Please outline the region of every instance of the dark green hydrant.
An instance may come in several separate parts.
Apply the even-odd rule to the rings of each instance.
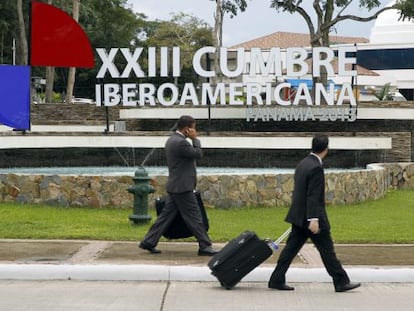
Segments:
[[[144,167],[139,167],[135,172],[133,179],[134,184],[130,186],[127,190],[134,195],[134,204],[133,208],[134,214],[129,216],[129,219],[136,224],[145,223],[150,221],[152,217],[148,213],[148,194],[155,192],[154,187],[148,182],[152,179],[148,175]]]

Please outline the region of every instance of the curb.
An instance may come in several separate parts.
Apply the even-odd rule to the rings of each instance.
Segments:
[[[211,273],[209,267],[181,266],[149,265],[113,265],[109,264],[91,265],[61,265],[39,264],[0,264],[0,280],[71,280],[94,281],[177,281],[200,282],[215,282],[218,280]],[[414,283],[414,268],[385,268],[381,267],[375,268],[370,268],[348,267],[346,269],[352,281],[370,283]],[[332,281],[324,268],[301,268],[293,267],[288,270],[287,276],[288,282],[299,283],[318,282],[323,283]],[[274,268],[267,267],[259,267],[246,276],[242,281],[247,282],[267,282]]]

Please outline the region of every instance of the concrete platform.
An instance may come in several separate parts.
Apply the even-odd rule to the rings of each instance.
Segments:
[[[66,135],[58,132],[42,133],[42,135],[37,135],[37,133],[27,133],[24,135],[8,135],[0,133],[0,149],[31,148],[72,148],[76,147],[93,148],[110,148],[114,147],[123,148],[164,148],[166,141],[170,135],[154,135],[148,136],[126,135],[117,135],[117,133],[108,135],[102,133],[98,135],[94,132],[79,132],[78,135]],[[271,149],[276,150],[289,149],[309,149],[310,142],[312,137],[295,136],[289,137],[281,137],[257,134],[256,136],[208,136],[202,137],[202,145],[204,149]],[[380,136],[362,137],[342,137],[330,136],[330,149],[334,150],[367,150],[392,149],[392,138]]]

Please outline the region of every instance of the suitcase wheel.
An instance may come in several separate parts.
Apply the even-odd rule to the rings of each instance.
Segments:
[[[227,290],[231,290],[232,288],[232,287],[227,285],[222,282],[220,282],[220,285],[226,289]]]

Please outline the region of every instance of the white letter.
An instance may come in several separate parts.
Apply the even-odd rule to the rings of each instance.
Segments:
[[[119,104],[121,100],[119,93],[120,88],[118,84],[105,84],[104,87],[104,105],[107,106],[115,106]]]
[[[106,70],[108,70],[112,78],[119,78],[120,74],[117,68],[113,62],[113,60],[116,55],[118,51],[118,48],[112,48],[110,51],[109,55],[107,54],[105,49],[101,48],[97,48],[96,50],[98,54],[102,61],[102,65],[96,77],[98,78],[102,78],[105,76]]]
[[[160,73],[160,77],[168,77],[168,56],[168,47],[161,47],[161,62],[160,67],[161,65]]]
[[[260,48],[252,48],[250,55],[250,70],[249,75],[255,75],[260,74],[263,76],[268,76],[272,74],[278,76],[282,76],[282,64],[280,52],[280,48],[271,48],[270,52],[268,53],[268,57],[265,65],[265,63],[262,52]],[[255,66],[259,65],[258,70]]]
[[[266,105],[271,105],[272,103],[272,83],[266,83],[265,90],[266,101]]]
[[[204,47],[198,50],[197,50],[193,57],[193,68],[198,75],[206,78],[215,76],[215,72],[213,71],[207,71],[202,68],[201,63],[201,59],[204,54],[211,53],[215,53],[216,48],[212,47]]]
[[[95,96],[96,106],[101,106],[102,102],[101,104],[101,86],[100,84],[96,84],[95,87]]]
[[[202,86],[202,105],[206,105],[207,103],[207,99],[208,99],[211,105],[215,105],[217,102],[218,97],[220,96],[220,104],[222,105],[226,105],[225,83],[218,83],[215,88],[214,95],[212,94],[211,85],[208,83],[203,83]]]
[[[308,66],[306,62],[305,61],[307,57],[307,53],[305,49],[301,48],[287,48],[286,55],[287,59],[286,63],[287,69],[287,76],[292,76],[299,77],[307,74],[308,72]],[[296,72],[295,69],[296,65],[300,67],[300,70]]]
[[[243,94],[243,83],[230,83],[229,86],[229,105],[243,105],[243,101],[235,98],[238,96],[242,96]],[[241,90],[237,90],[237,88],[241,88]]]
[[[132,69],[137,77],[140,78],[145,77],[145,75],[141,68],[137,62],[139,57],[143,50],[143,48],[139,48],[135,49],[134,53],[132,56],[130,50],[127,48],[121,48],[121,51],[127,61],[127,65],[124,70],[121,76],[121,78],[128,78],[130,75]]]
[[[174,104],[177,101],[178,97],[178,89],[174,84],[170,83],[164,83],[158,88],[157,95],[158,101],[164,106],[170,106]],[[171,99],[169,101],[164,97],[164,93],[166,89],[169,89],[171,94],[168,94],[168,96],[171,95]]]
[[[137,105],[137,101],[135,100],[136,94],[136,84],[134,83],[127,83],[122,85],[122,96],[123,106],[135,106]]]
[[[243,73],[244,65],[245,65],[244,58],[244,48],[238,48],[237,50],[236,63],[236,68],[234,71],[230,71],[228,67],[228,65],[227,48],[220,48],[220,68],[222,73],[227,77],[236,77],[242,74]]]
[[[344,83],[340,91],[340,94],[337,101],[337,106],[342,105],[343,101],[346,99],[348,99],[350,103],[351,106],[356,106],[356,100],[354,94],[352,90],[352,87],[350,83]],[[345,95],[346,92],[349,95]]]
[[[255,114],[255,108],[250,108],[250,107],[246,109],[246,121],[250,121],[251,118],[254,118]]]
[[[334,105],[335,91],[335,87],[334,83],[329,83],[329,94],[322,83],[316,83],[315,94],[315,105],[320,105],[321,101],[321,94],[323,95],[323,99],[324,98],[328,105]]]
[[[353,52],[355,56],[357,50],[355,46],[351,46],[347,47],[338,47],[338,76],[357,76],[357,70],[353,70],[347,71],[346,69],[346,65],[347,63],[351,64],[351,68],[352,68],[352,64],[356,64],[356,59],[355,57],[351,57],[347,58],[346,55],[347,51],[349,53]]]
[[[180,77],[181,72],[180,57],[180,47],[173,47],[173,68],[173,77]]]
[[[145,106],[147,100],[148,101],[149,101],[150,106],[156,106],[155,97],[154,99],[155,90],[155,86],[152,84],[146,83],[142,83],[144,84],[139,84],[139,105],[141,106]]]
[[[194,84],[190,83],[185,83],[180,100],[180,105],[184,105],[186,102],[188,100],[192,102],[194,106],[198,106],[199,104],[199,102]]]
[[[154,47],[149,47],[148,50],[148,77],[156,77],[156,48]]]
[[[331,63],[334,57],[334,53],[330,48],[326,47],[315,47],[317,48],[313,48],[313,76],[320,77],[320,67],[323,67],[322,66],[326,68],[327,76],[332,76],[334,75],[334,71]],[[326,58],[322,59],[322,55],[326,55]]]
[[[292,104],[291,103],[289,100],[284,100],[279,96],[283,93],[282,90],[283,88],[287,88],[288,92],[290,90],[291,86],[291,84],[289,83],[281,83],[276,86],[274,92],[274,96],[277,104],[284,106],[288,106]]]
[[[258,83],[247,83],[246,86],[246,102],[247,106],[251,106],[252,104],[252,97],[255,97],[258,105],[263,105],[263,103],[262,99],[260,95],[262,91],[262,86]]]
[[[310,93],[308,87],[306,83],[299,83],[298,87],[294,100],[293,105],[298,105],[300,100],[304,99],[305,100],[307,105],[312,105],[312,101]]]

